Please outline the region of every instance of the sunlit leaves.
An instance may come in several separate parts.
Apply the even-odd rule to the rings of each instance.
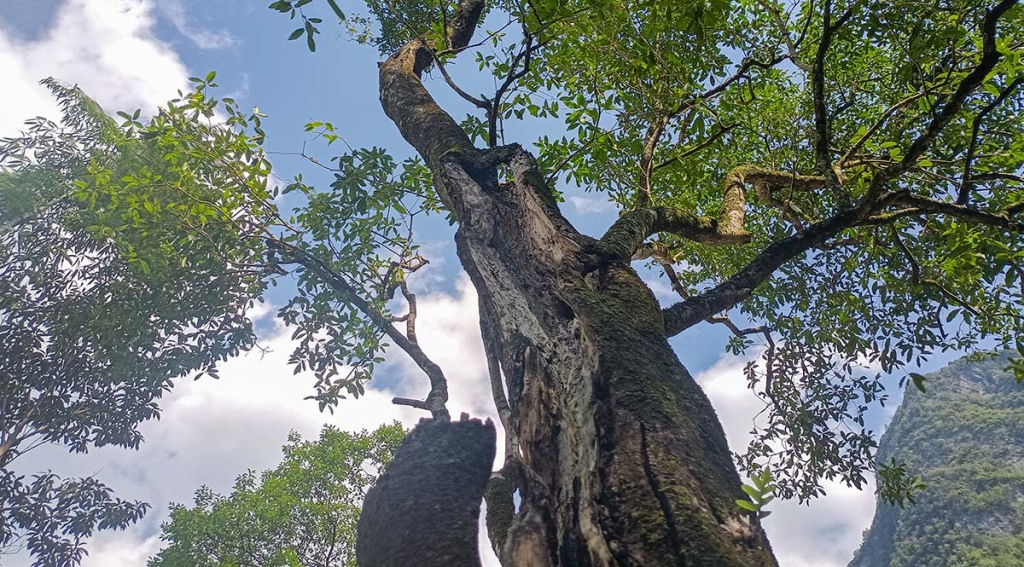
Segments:
[[[302,196],[288,224],[297,231],[284,236],[325,261],[330,270],[342,277],[380,312],[386,316],[398,283],[412,265],[418,265],[418,246],[412,239],[414,218],[418,215],[439,210],[439,205],[431,189],[429,172],[421,161],[413,158],[398,164],[383,148],[354,149],[332,159],[331,175],[333,180],[326,188],[317,188],[306,184],[300,175],[283,192]],[[375,367],[383,361],[382,330],[376,327],[364,313],[347,301],[315,274],[299,268],[297,272],[298,294],[279,310],[279,315],[286,324],[294,327],[292,337],[298,344],[290,360],[298,371],[308,369],[313,371],[317,379],[315,397],[322,408],[333,407],[344,395],[360,396]],[[310,131],[322,130],[329,142],[333,127],[315,124]]]
[[[252,346],[254,339],[246,311],[262,290],[262,274],[242,265],[257,254],[251,245],[232,249],[211,238],[239,237],[234,223],[254,221],[240,212],[239,197],[220,194],[240,190],[239,179],[251,190],[262,191],[257,180],[262,168],[260,158],[231,156],[234,184],[212,173],[210,159],[199,150],[207,140],[225,140],[227,135],[210,125],[202,126],[196,118],[209,115],[208,99],[194,92],[145,126],[137,113],[124,113],[122,129],[80,91],[47,80],[64,113],[62,124],[33,119],[21,136],[0,141],[0,187],[3,191],[0,238],[0,375],[2,449],[0,467],[6,476],[0,496],[0,546],[24,535],[40,565],[71,564],[82,554],[81,539],[96,529],[122,528],[139,518],[147,506],[112,498],[110,490],[91,479],[61,480],[46,474],[31,482],[5,471],[21,450],[38,443],[58,443],[77,453],[108,444],[137,449],[142,439],[138,424],[158,416],[157,399],[169,390],[173,379],[203,372],[215,373],[215,363]],[[173,120],[185,115],[190,128],[176,128]]]
[[[771,471],[767,469],[751,476],[751,484],[743,484],[741,487],[747,497],[746,499],[738,499],[734,502],[742,509],[752,512],[757,515],[758,519],[762,519],[770,515],[770,511],[764,510],[764,507],[771,503],[774,499],[773,493],[776,489],[772,484],[772,478]]]
[[[149,567],[199,567],[225,565],[313,565],[339,567],[355,565],[355,535],[362,499],[379,471],[388,463],[405,433],[400,424],[381,426],[373,432],[350,433],[326,426],[317,441],[305,441],[293,431],[283,449],[284,458],[278,466],[259,474],[249,471],[238,476],[230,496],[219,495],[206,487],[196,490],[193,507],[171,504],[170,521],[163,524],[161,538],[170,544],[148,562]]]

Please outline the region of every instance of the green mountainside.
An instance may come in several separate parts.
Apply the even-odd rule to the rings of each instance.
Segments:
[[[849,567],[1024,567],[1024,387],[1005,368],[1009,365],[1005,356],[976,361],[959,360],[926,378],[926,394],[909,385],[904,402],[896,411],[892,423],[882,437],[878,453],[879,463],[895,460],[906,464],[907,474],[920,476],[927,488],[916,496],[916,502],[902,509],[879,502],[875,517]]]

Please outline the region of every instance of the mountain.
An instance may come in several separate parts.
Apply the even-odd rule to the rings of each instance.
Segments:
[[[962,359],[926,377],[926,394],[909,385],[904,399],[879,444],[878,463],[891,461],[906,463],[907,474],[920,476],[927,488],[916,496],[916,503],[901,508],[879,502],[874,519],[849,567],[1024,567],[1024,385],[1014,379],[1004,355],[977,361]]]

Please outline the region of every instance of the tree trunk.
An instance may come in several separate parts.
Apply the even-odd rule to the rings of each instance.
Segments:
[[[628,263],[600,255],[596,240],[579,233],[562,215],[533,158],[518,145],[478,151],[454,121],[436,105],[419,80],[419,74],[432,59],[425,44],[414,40],[381,66],[381,98],[384,109],[432,169],[436,191],[458,221],[457,252],[478,293],[486,347],[500,362],[511,415],[506,421],[519,441],[521,507],[511,526],[501,554],[503,565],[679,565],[744,566],[776,564],[758,520],[734,503],[744,496],[722,429],[707,398],[667,343],[661,310],[655,298]],[[499,165],[511,170],[511,180],[499,182]]]

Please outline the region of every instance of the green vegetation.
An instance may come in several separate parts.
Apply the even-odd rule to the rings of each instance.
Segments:
[[[215,97],[213,72],[150,119],[124,112],[116,125],[77,90],[54,88],[67,111],[66,129],[41,122],[0,147],[0,331],[6,344],[2,389],[1,468],[33,441],[61,443],[79,452],[96,445],[138,446],[137,424],[158,415],[157,398],[180,377],[216,373],[216,363],[255,344],[247,311],[278,280],[290,276],[294,292],[276,313],[294,332],[293,366],[316,375],[314,398],[324,410],[346,395],[360,396],[390,344],[406,352],[430,381],[426,398],[396,400],[448,420],[445,372],[422,351],[416,337],[416,296],[407,277],[425,264],[412,233],[417,216],[441,212],[457,227],[457,253],[477,292],[495,405],[506,434],[506,481],[524,500],[496,547],[518,554],[505,562],[527,564],[533,556],[564,562],[771,565],[774,560],[756,517],[735,503],[745,495],[714,410],[667,341],[702,322],[725,325],[734,334],[731,351],[764,353],[747,367],[750,385],[762,392],[767,416],[739,465],[784,496],[805,500],[821,494],[823,477],[862,486],[874,466],[875,439],[864,426],[864,412],[884,395],[879,376],[908,368],[940,350],[1012,345],[1022,335],[1024,112],[1024,12],[1015,0],[801,0],[497,0],[367,0],[365,12],[309,0],[276,0],[271,9],[294,19],[280,39],[304,37],[311,51],[327,15],[386,56],[379,69],[382,108],[419,156],[400,161],[384,148],[350,148],[330,157],[339,134],[326,120],[305,127],[327,147],[311,145],[305,157],[329,175],[323,184],[298,175],[279,191],[270,181],[261,113]],[[145,510],[144,504],[114,501],[105,488],[71,500],[101,509],[73,510],[50,522],[45,505],[63,499],[2,469],[6,480],[28,490],[39,514],[11,515],[10,494],[0,492],[0,547],[25,534],[40,564],[77,561],[92,529],[126,526]],[[586,235],[559,213],[557,195],[568,183],[597,193],[620,208],[620,217],[604,235]],[[992,481],[965,509],[1009,503],[1000,475],[953,443],[956,433],[935,437],[920,432],[955,477],[962,465]],[[939,470],[916,480],[912,462],[883,469],[883,497],[903,502],[921,481],[933,486],[944,478]],[[642,259],[669,278],[680,300],[662,309],[631,262]],[[458,87],[447,70],[458,59],[472,63],[491,92],[476,95]],[[545,121],[566,134],[528,140],[536,156],[505,134]],[[474,110],[453,118],[426,88],[453,88]],[[957,409],[997,430],[1013,415]],[[198,509],[215,514],[219,498],[205,494]]]
[[[64,112],[61,125],[39,118],[28,121],[23,135],[0,142],[0,552],[26,547],[42,566],[75,564],[84,556],[83,541],[99,529],[123,529],[145,514],[148,504],[117,499],[106,486],[92,478],[63,479],[48,471],[32,475],[15,473],[12,466],[20,455],[41,443],[58,444],[77,454],[105,444],[136,449],[142,440],[138,425],[159,415],[157,400],[171,388],[173,379],[205,373],[216,375],[216,363],[251,347],[256,339],[246,312],[263,292],[265,280],[259,270],[237,268],[262,261],[264,251],[238,240],[238,225],[261,209],[231,182],[238,172],[256,173],[264,163],[258,158],[249,162],[213,130],[196,120],[207,112],[200,91],[171,105],[143,131],[129,114],[122,128],[80,90],[45,80]],[[197,151],[197,139],[216,144],[230,159],[230,168]],[[171,116],[185,117],[178,130],[168,124]],[[211,195],[211,186],[225,192]]]
[[[169,545],[147,563],[149,567],[349,567],[355,565],[355,545],[356,527],[363,498],[380,470],[390,461],[406,432],[398,423],[366,433],[351,434],[326,426],[317,441],[303,441],[297,433],[291,433],[283,449],[284,459],[278,466],[259,475],[251,470],[239,476],[230,495],[222,497],[204,486],[196,491],[193,507],[171,504],[171,520],[164,524],[161,536]]]
[[[1024,388],[1009,370],[1006,355],[974,361],[961,360],[936,373],[927,376],[927,394],[908,388],[905,400],[896,413],[879,446],[879,458],[903,464],[908,474],[919,475],[927,487],[902,508],[880,502],[873,524],[850,567],[1024,567],[1024,418]]]

